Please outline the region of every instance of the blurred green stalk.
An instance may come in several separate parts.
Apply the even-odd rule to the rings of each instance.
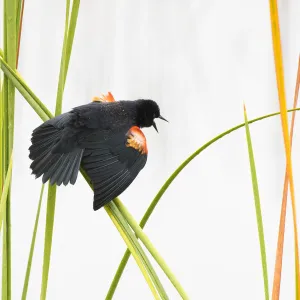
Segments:
[[[3,111],[4,118],[3,129],[3,139],[5,140],[2,144],[3,173],[2,178],[7,174],[9,161],[12,154],[14,134],[14,116],[15,94],[15,86],[4,77],[4,85],[2,98],[4,110]],[[4,58],[10,66],[14,69],[16,68],[17,44],[17,30],[18,26],[15,21],[17,20],[17,7],[20,0],[4,0],[4,11],[3,9],[4,17],[4,31],[3,35],[4,39]],[[6,202],[6,212],[4,217],[3,215],[4,224],[3,228],[4,232],[3,237],[3,249],[2,272],[2,299],[9,300],[12,298],[11,293],[12,290],[11,285],[11,218],[10,203],[11,199],[10,185],[9,187]]]

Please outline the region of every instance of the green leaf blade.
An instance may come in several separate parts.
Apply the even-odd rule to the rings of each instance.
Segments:
[[[4,183],[3,188],[3,190],[1,194],[0,207],[0,233],[1,231],[2,225],[6,214],[6,209],[7,201],[9,193],[10,186],[12,173],[12,167],[13,159],[11,154],[10,162]]]
[[[169,299],[156,273],[151,263],[147,257],[144,251],[140,245],[137,239],[130,229],[126,219],[122,215],[117,206],[114,202],[115,200],[105,205],[105,209],[111,218],[111,214],[113,215],[123,230],[124,233],[132,246],[134,250],[138,255],[139,260],[141,261],[150,277],[155,287],[162,299]],[[150,288],[153,292],[150,281],[145,278]],[[140,265],[138,261],[136,260],[143,274],[144,274],[143,269]],[[132,253],[133,253],[132,248],[130,248]],[[117,228],[120,233],[122,232]],[[123,240],[126,242],[126,239]],[[152,294],[155,296],[155,293]]]
[[[187,294],[173,273],[159,253],[151,242],[150,240],[140,227],[126,208],[118,198],[114,201],[117,207],[120,211],[125,217],[131,227],[137,236],[143,243],[144,245],[159,265],[169,279],[178,292],[179,294],[184,300],[189,299]]]
[[[1,196],[0,209],[0,233],[3,223],[3,245],[2,268],[2,300],[6,300],[11,299],[10,273],[9,268],[10,268],[9,259],[9,248],[7,244],[9,240],[8,240],[7,217],[7,200],[9,197],[9,192],[11,180],[12,170],[12,166],[13,160],[11,156],[4,184],[3,189]]]
[[[56,198],[56,185],[52,186],[49,183],[47,202],[47,206],[46,225],[45,231],[44,254],[43,264],[42,281],[41,294],[40,298],[41,300],[45,300],[46,298],[48,283],[49,272],[51,256],[52,243],[53,233],[54,221]]]
[[[268,280],[267,261],[266,250],[265,245],[264,234],[262,214],[261,209],[259,192],[257,176],[254,156],[251,138],[249,126],[247,116],[246,109],[244,106],[244,112],[245,126],[247,143],[248,149],[249,159],[251,174],[252,184],[255,204],[256,216],[258,231],[260,247],[263,276],[264,283],[265,299],[269,300],[269,289]]]
[[[17,44],[17,27],[15,21],[17,17],[17,4],[19,0],[4,0],[4,27],[4,55],[7,62],[14,70],[16,68]],[[11,227],[10,190],[9,188],[6,203],[6,213],[4,217],[5,222],[4,229],[5,233],[3,235],[3,248],[4,256],[3,254],[2,283],[2,299],[6,299],[10,300],[12,298],[11,293],[12,290],[11,285]],[[12,153],[14,134],[14,117],[15,95],[15,86],[8,80],[5,87],[5,92],[3,95],[3,101],[5,104],[5,110],[4,112],[6,120],[5,125],[5,146],[3,149],[4,153],[5,151],[4,170],[5,175],[7,171],[8,161]]]
[[[49,272],[51,253],[52,246],[53,232],[55,214],[56,192],[56,185],[49,185],[48,191],[47,208],[47,212],[45,234],[44,256],[43,265],[42,285],[41,290],[41,298],[42,300],[46,299]],[[66,7],[65,26],[63,46],[60,68],[60,72],[57,93],[55,116],[60,115],[62,111],[62,104],[64,88],[67,74],[66,69],[66,61],[70,60],[73,39],[69,40],[68,38],[69,34],[69,20],[70,0],[66,0]],[[73,22],[72,27],[75,31],[77,20],[78,11],[74,18],[71,18],[70,22]],[[74,0],[73,2],[72,11],[75,9],[79,10],[79,5],[80,1]],[[69,47],[70,51],[67,53],[66,48]]]
[[[30,276],[31,270],[32,261],[34,252],[36,237],[38,226],[40,213],[43,195],[44,189],[44,184],[43,184],[41,189],[39,201],[36,216],[33,233],[32,238],[29,255],[27,265],[25,277],[23,286],[22,299],[22,300],[26,300]]]

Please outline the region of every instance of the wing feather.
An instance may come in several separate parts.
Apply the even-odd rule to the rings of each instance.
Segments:
[[[139,128],[134,127],[125,133],[120,133],[115,135],[104,143],[96,141],[97,132],[84,141],[83,141],[85,148],[85,154],[82,160],[82,166],[90,178],[94,188],[94,202],[93,206],[94,210],[97,210],[118,196],[129,186],[146,164],[147,158],[147,154],[143,147],[146,147],[146,141],[143,134]],[[143,145],[139,144],[141,141],[140,137],[143,137]],[[139,140],[135,138],[138,133],[139,135]]]

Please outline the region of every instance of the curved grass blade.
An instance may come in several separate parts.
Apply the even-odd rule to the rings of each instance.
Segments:
[[[292,163],[289,132],[288,125],[288,120],[286,110],[286,101],[284,80],[284,76],[282,55],[280,35],[280,30],[278,13],[277,2],[276,0],[270,0],[270,11],[273,46],[274,58],[275,64],[277,84],[281,116],[281,120],[284,142],[286,157],[286,162],[289,180],[289,184],[291,197],[292,206],[293,222],[294,231],[295,265],[295,288],[296,300],[300,299],[299,291],[300,287],[299,276],[299,252],[297,220],[296,205],[293,176]]]
[[[188,296],[179,282],[157,250],[155,248],[147,236],[142,230],[138,224],[126,208],[119,199],[115,199],[115,203],[120,212],[125,216],[127,221],[134,231],[139,239],[140,239],[151,254],[165,273],[182,298],[183,299],[189,299]],[[109,293],[106,299],[110,299]]]
[[[39,201],[36,216],[34,228],[32,238],[29,255],[27,265],[26,273],[23,287],[22,298],[20,299],[25,300],[26,300],[30,276],[31,270],[32,261],[34,252],[35,243],[39,220],[41,206],[44,189],[44,184],[43,184],[41,189]]]
[[[265,245],[263,225],[262,215],[261,211],[259,191],[255,163],[254,155],[253,150],[251,138],[245,105],[244,106],[244,112],[245,126],[247,142],[248,147],[249,159],[250,166],[254,198],[255,202],[256,217],[257,221],[258,230],[260,247],[263,276],[264,281],[265,299],[269,300],[268,272],[267,269],[267,261]]]
[[[284,240],[285,229],[286,211],[287,202],[288,188],[288,171],[286,166],[283,193],[281,211],[279,229],[278,234],[278,238],[276,256],[273,283],[272,296],[272,300],[279,300],[280,290],[281,277],[282,265],[283,250]],[[293,107],[296,108],[297,106],[299,90],[300,82],[300,56],[299,54],[298,63],[298,67],[296,83],[294,94],[294,100]],[[290,146],[292,151],[292,142],[293,138],[294,126],[296,113],[295,110],[292,114],[291,126],[290,137]]]

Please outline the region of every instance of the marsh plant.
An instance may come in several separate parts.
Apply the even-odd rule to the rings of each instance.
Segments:
[[[175,288],[182,299],[189,299],[188,293],[181,285],[164,259],[159,253],[143,230],[145,226],[165,192],[180,173],[192,160],[219,140],[237,130],[244,128],[248,149],[255,208],[261,255],[262,272],[265,290],[265,299],[269,299],[269,291],[268,274],[262,215],[260,204],[259,189],[255,166],[254,153],[251,142],[249,124],[279,115],[281,116],[284,141],[286,153],[286,169],[281,216],[278,237],[278,244],[272,294],[272,299],[279,299],[281,276],[281,272],[287,191],[289,186],[291,196],[294,222],[296,299],[299,299],[299,264],[298,241],[291,155],[291,143],[299,87],[299,65],[295,94],[294,108],[287,111],[284,88],[283,66],[280,42],[280,33],[276,1],[270,1],[271,24],[273,36],[274,55],[280,104],[280,111],[254,119],[248,121],[245,106],[244,111],[245,122],[225,131],[206,143],[189,156],[170,176],[162,186],[149,206],[139,224],[118,197],[103,207],[128,248],[125,252],[107,293],[106,299],[112,299],[120,279],[130,256],[132,255],[147,283],[155,299],[169,299],[168,292],[162,284],[156,270],[148,258],[150,254]],[[0,86],[0,182],[1,186],[0,219],[0,227],[2,238],[2,300],[8,300],[13,299],[13,295],[21,292],[15,290],[11,283],[11,264],[13,259],[11,249],[11,203],[15,200],[11,197],[10,186],[13,175],[12,168],[13,164],[15,95],[16,88],[42,121],[46,121],[62,113],[62,103],[69,64],[72,63],[71,55],[77,20],[80,7],[80,0],[66,0],[65,5],[66,9],[64,35],[58,81],[55,111],[51,112],[31,89],[18,71],[18,62],[22,29],[22,23],[23,13],[26,9],[25,0],[3,0],[4,10],[3,20],[4,24],[3,47],[0,52],[1,79]],[[44,234],[44,247],[40,299],[46,299],[50,261],[54,231],[56,194],[57,189],[56,185],[48,185],[47,189],[42,184],[36,215],[29,252],[22,294],[22,299],[26,299],[37,232],[42,203],[44,196],[44,190],[47,190],[47,201],[46,224]],[[288,130],[287,112],[293,112],[292,125]],[[82,175],[85,179],[90,186],[90,178],[81,170]]]

